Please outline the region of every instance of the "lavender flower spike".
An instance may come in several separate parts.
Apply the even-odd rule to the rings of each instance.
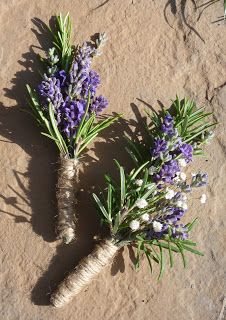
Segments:
[[[163,139],[158,138],[154,140],[154,144],[151,150],[151,155],[154,159],[159,157],[161,153],[163,153],[167,151],[167,141]]]
[[[100,77],[98,73],[91,69],[91,63],[94,56],[100,55],[100,50],[106,42],[107,38],[105,33],[100,34],[95,42],[85,42],[76,48],[70,43],[71,35],[71,22],[68,14],[64,18],[60,15],[56,17],[56,22],[54,30],[50,29],[53,41],[46,55],[43,59],[45,71],[44,75],[37,88],[33,91],[28,85],[28,90],[31,100],[32,109],[38,111],[34,114],[38,121],[44,129],[43,133],[54,141],[60,153],[60,163],[58,173],[57,194],[58,210],[57,237],[61,239],[66,243],[71,242],[75,237],[75,216],[76,190],[78,183],[78,175],[79,171],[78,167],[81,153],[88,145],[99,133],[103,129],[111,125],[118,117],[109,117],[102,121],[97,121],[97,116],[107,107],[108,103],[107,99],[101,95],[95,96],[100,83]],[[51,110],[48,109],[51,103]],[[99,125],[104,122],[103,126]]]
[[[188,162],[192,161],[193,149],[192,145],[188,144],[184,143],[186,144],[182,144],[179,148],[180,151],[183,155],[187,163],[190,163]]]
[[[175,133],[173,117],[169,114],[165,116],[163,122],[162,127],[161,125],[161,130],[166,134],[170,136],[174,135]]]
[[[48,110],[48,106],[50,101],[52,103],[55,110],[57,110],[60,106],[63,101],[63,96],[61,92],[61,84],[60,79],[55,78],[57,77],[52,77],[48,78],[45,74],[44,76],[44,80],[41,83],[38,88],[39,89],[39,93],[42,99],[42,103],[43,107],[44,110]]]
[[[200,172],[198,173],[192,177],[192,181],[191,186],[194,187],[201,187],[207,185],[208,181],[208,174],[206,173],[202,173]]]
[[[91,113],[92,112],[95,112],[97,115],[103,111],[103,109],[105,109],[108,105],[108,100],[104,97],[101,95],[99,96],[98,96],[94,99],[92,104],[90,108]]]

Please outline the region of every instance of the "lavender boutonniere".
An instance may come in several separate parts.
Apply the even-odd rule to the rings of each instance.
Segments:
[[[137,252],[136,259],[136,268],[140,265],[142,254],[146,257],[152,271],[154,262],[160,266],[159,277],[160,279],[165,268],[165,253],[168,253],[171,268],[174,263],[174,254],[180,254],[185,267],[186,265],[186,252],[203,255],[196,247],[196,243],[190,239],[190,233],[196,221],[189,221],[185,224],[180,221],[186,214],[188,218],[188,207],[187,200],[193,188],[202,187],[207,184],[207,174],[200,172],[194,175],[189,179],[185,172],[185,168],[192,163],[194,157],[203,153],[202,147],[212,136],[210,129],[216,124],[205,122],[210,113],[205,113],[204,108],[197,109],[195,103],[185,99],[181,101],[177,98],[169,110],[165,111],[160,115],[156,113],[147,116],[152,123],[145,123],[146,133],[141,140],[134,141],[127,138],[128,145],[127,149],[135,163],[135,168],[129,173],[116,161],[120,178],[118,183],[108,175],[106,175],[107,188],[103,195],[105,195],[105,200],[101,200],[97,195],[93,194],[102,222],[109,227],[109,237],[103,240],[88,257],[84,258],[72,273],[68,275],[51,297],[51,301],[54,306],[60,307],[67,303],[89,283],[104,267],[110,263],[120,247],[127,245],[133,245]],[[206,201],[204,194],[201,199],[202,204]]]
[[[46,58],[41,58],[44,71],[42,75],[42,79],[38,88],[32,90],[28,84],[27,88],[30,98],[30,105],[34,115],[39,124],[42,129],[42,134],[52,140],[56,145],[60,153],[60,164],[57,188],[58,214],[57,232],[58,238],[62,239],[66,243],[71,242],[75,237],[75,223],[76,219],[74,206],[76,202],[75,194],[78,187],[79,164],[82,154],[97,135],[103,130],[112,124],[118,117],[109,117],[101,121],[97,121],[98,115],[107,107],[108,103],[107,99],[101,95],[97,96],[96,91],[100,84],[100,77],[97,72],[91,69],[92,58],[101,54],[100,50],[104,45],[107,39],[106,34],[100,34],[96,41],[89,43],[85,42],[82,46],[73,46],[70,41],[71,37],[71,22],[68,13],[64,19],[61,14],[55,18],[55,27],[49,31],[52,38],[52,43]]]

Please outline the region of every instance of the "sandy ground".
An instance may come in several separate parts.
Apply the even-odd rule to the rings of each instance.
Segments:
[[[1,253],[0,276],[0,319],[5,320],[73,320],[103,320],[138,320],[169,320],[209,320],[226,319],[224,308],[226,292],[226,256],[225,251],[226,233],[225,218],[226,196],[225,192],[226,116],[226,25],[222,22],[216,22],[223,12],[221,3],[201,6],[208,1],[126,0],[95,0],[91,1],[67,0],[34,1],[28,0],[1,0],[0,5],[1,37],[0,59],[1,63],[0,76],[1,95],[0,100],[0,172],[0,247]],[[196,163],[196,167],[209,172],[210,182],[207,192],[209,202],[203,207],[196,198],[191,205],[190,216],[199,216],[199,224],[193,233],[193,239],[199,243],[199,248],[205,252],[204,258],[189,255],[189,267],[184,271],[180,260],[173,270],[168,269],[162,281],[157,282],[155,273],[152,277],[145,262],[137,273],[133,268],[133,252],[127,248],[120,252],[112,266],[107,269],[65,309],[57,310],[49,306],[49,294],[64,276],[80,259],[91,251],[94,245],[93,235],[100,234],[99,220],[92,206],[92,201],[89,194],[93,186],[103,185],[103,173],[114,170],[112,160],[115,156],[123,163],[127,164],[128,158],[124,150],[123,133],[128,129],[126,123],[116,125],[95,142],[89,154],[95,156],[97,161],[86,160],[81,184],[82,190],[79,195],[79,220],[78,241],[64,248],[54,241],[55,195],[57,153],[54,146],[39,134],[39,130],[31,117],[19,109],[26,104],[25,83],[36,84],[34,69],[38,68],[33,53],[40,45],[45,45],[38,18],[47,23],[52,14],[70,11],[74,26],[74,40],[80,43],[95,33],[106,31],[110,38],[102,57],[95,61],[95,68],[100,72],[102,80],[101,92],[107,96],[110,102],[109,112],[122,112],[131,123],[143,112],[145,105],[141,100],[157,108],[162,104],[168,105],[176,95],[190,97],[214,112],[215,118],[220,122],[214,142],[208,148],[207,156]]]

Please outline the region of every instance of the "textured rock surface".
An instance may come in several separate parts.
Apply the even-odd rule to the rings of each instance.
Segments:
[[[226,150],[226,85],[226,31],[224,22],[214,23],[222,13],[222,4],[218,2],[205,8],[206,1],[128,0],[89,1],[69,0],[41,0],[37,1],[23,0],[0,1],[1,37],[0,60],[1,97],[0,102],[0,172],[0,248],[1,252],[0,271],[0,318],[6,320],[41,320],[126,319],[135,320],[139,319],[210,320],[224,319],[224,297],[226,293],[226,256],[225,252],[226,234],[225,216],[226,200],[225,188]],[[210,177],[210,184],[207,191],[208,203],[202,207],[197,199],[192,203],[191,216],[198,216],[200,222],[193,235],[206,255],[202,258],[191,256],[187,270],[183,270],[181,263],[174,269],[167,272],[161,282],[156,281],[155,275],[151,276],[145,262],[139,272],[134,271],[130,260],[133,256],[131,250],[126,249],[117,256],[113,265],[109,268],[68,306],[63,310],[56,310],[49,306],[49,294],[64,276],[81,258],[89,253],[94,245],[93,236],[99,233],[99,223],[88,194],[94,185],[103,183],[103,174],[113,168],[112,159],[117,156],[122,162],[127,163],[127,156],[123,149],[123,142],[110,143],[112,137],[121,139],[126,126],[116,126],[95,143],[89,154],[102,161],[86,161],[82,184],[84,190],[79,195],[79,239],[77,243],[61,248],[54,240],[54,217],[56,212],[55,188],[57,155],[53,145],[39,134],[39,130],[30,116],[19,110],[26,103],[24,88],[25,83],[36,83],[32,71],[37,65],[32,52],[45,43],[38,26],[38,18],[47,23],[50,16],[61,11],[70,12],[74,25],[74,40],[80,42],[96,32],[106,31],[110,37],[103,56],[95,61],[95,68],[100,72],[103,84],[101,90],[110,100],[110,112],[123,112],[128,120],[134,119],[145,107],[137,98],[158,108],[161,103],[168,105],[176,94],[196,99],[200,105],[205,104],[213,111],[216,118],[220,123],[214,143],[208,147],[208,157],[197,162],[197,167],[208,170]]]

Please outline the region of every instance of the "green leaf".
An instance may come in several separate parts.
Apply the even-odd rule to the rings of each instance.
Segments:
[[[200,116],[200,115],[204,114],[205,107],[202,107],[196,110],[196,111],[191,114],[189,118],[191,119],[195,119],[195,118]]]
[[[166,239],[167,243],[163,242],[165,240],[162,240],[161,243],[162,248],[168,249],[169,251],[168,239],[167,241]],[[172,245],[171,246],[171,250],[178,253],[179,251],[180,250],[176,247]],[[152,240],[152,244],[156,246],[159,246],[159,242],[161,241],[156,240]]]
[[[126,191],[125,175],[125,173],[123,167],[120,166],[120,178],[121,194],[121,207],[123,207],[125,199]]]
[[[188,116],[185,116],[184,120],[181,127],[181,135],[182,137],[185,133],[187,129],[188,121]]]
[[[138,161],[139,163],[138,159],[131,150],[127,147],[125,147],[125,149],[129,154],[134,163],[137,165]]]
[[[224,0],[224,19],[226,15],[226,0]]]
[[[202,115],[198,117],[195,117],[195,119],[191,121],[192,120],[189,121],[188,128],[189,128],[194,125],[194,124],[199,122],[203,120],[205,118],[210,115],[212,115],[212,112],[208,113]]]
[[[115,116],[115,117],[108,119],[107,119],[103,121],[99,124],[95,126],[92,130],[89,130],[89,132],[85,134],[85,133],[82,129],[83,124],[80,123],[80,128],[78,133],[77,134],[76,139],[76,143],[78,143],[80,137],[81,139],[82,137],[82,142],[83,141],[77,151],[77,156],[84,150],[99,133],[100,132],[109,126],[119,118],[119,116]],[[86,116],[84,114],[83,118],[84,120]],[[88,112],[88,109],[86,109],[87,111],[85,112]],[[80,136],[84,135],[84,137],[83,137]],[[84,123],[84,122],[82,119],[83,123]],[[86,123],[84,125],[85,127]],[[88,119],[87,121],[89,121]],[[90,126],[90,123],[89,124]]]
[[[185,118],[186,118],[187,114],[187,112],[189,105],[189,100],[188,102],[186,98],[185,97],[184,102],[182,106],[182,117]]]
[[[173,266],[173,256],[171,246],[169,241],[168,243],[169,249],[169,253],[170,265],[171,269]]]
[[[88,120],[87,119],[81,130],[80,135],[81,136],[82,136],[86,137],[92,126],[95,119],[95,114],[92,114]]]
[[[90,97],[91,95],[89,90],[88,92],[88,96],[85,110],[84,114],[80,123],[77,131],[75,143],[77,144],[81,136],[81,132],[83,127],[83,125],[87,117],[88,112],[90,104]]]
[[[137,147],[137,144],[131,140],[128,136],[125,135],[125,140],[126,138],[127,143],[129,146],[129,148],[127,148],[129,151],[130,155],[137,158],[138,157],[140,161],[141,161],[143,157],[142,156],[140,152]]]
[[[144,190],[147,184],[149,173],[147,168],[145,168],[144,177],[143,176],[143,181],[142,185],[140,189],[140,193],[142,193]]]
[[[106,174],[104,176],[105,178],[105,180],[109,185],[110,183],[114,192],[117,187],[117,183],[116,182],[110,175]]]
[[[156,188],[156,185],[153,183],[152,189],[151,187],[148,188],[150,189],[146,192],[145,193],[141,198],[142,199],[146,199],[150,196],[148,195],[151,195]]]
[[[192,229],[193,229],[196,224],[198,220],[196,217],[191,223],[186,224],[185,228],[186,226],[188,230],[189,233]]]
[[[200,136],[203,132],[207,131],[207,129],[216,125],[216,123],[212,123],[214,124],[211,124],[207,126],[206,126],[202,129],[200,129],[197,133],[193,134],[188,138],[183,141],[186,143],[188,143],[189,142],[198,136]]]
[[[196,246],[197,244],[194,242],[190,240],[182,240],[182,243],[186,245],[192,246]]]
[[[196,250],[186,245],[183,245],[182,243],[183,248],[186,250],[191,252],[192,253],[202,256],[204,256],[204,253],[200,252],[202,251]]]
[[[148,261],[148,262],[151,272],[153,271],[151,259],[151,255],[147,248],[144,246],[143,249],[144,252]]]
[[[204,154],[204,153],[202,149],[195,149],[193,153],[193,155],[199,156],[203,156]]]
[[[44,132],[41,132],[42,135],[47,137],[53,140],[58,143],[59,143],[59,140],[56,138],[55,138],[52,136]]]
[[[143,244],[142,241],[138,241],[138,245],[136,254],[135,267],[137,269],[139,268],[140,264],[140,262],[141,248]]]
[[[63,138],[58,129],[56,120],[54,114],[53,107],[51,103],[49,103],[49,114],[50,120],[53,130],[54,131],[56,140],[58,139],[61,150],[64,154],[67,154],[68,152],[68,150],[65,142]]]
[[[54,140],[57,146],[61,153],[63,151],[61,142],[56,135],[56,134],[52,126],[52,122],[51,124],[44,115],[39,103],[37,95],[35,91],[31,89],[29,85],[25,86],[27,87],[28,92],[31,99],[31,103],[30,105],[39,124],[48,132],[47,136],[51,137],[52,140]],[[66,148],[66,154],[67,152],[67,146]]]
[[[113,229],[113,233],[116,234],[119,227],[119,225],[121,217],[120,210],[116,215],[116,216]]]
[[[110,219],[108,214],[105,208],[98,197],[94,192],[93,195],[92,193],[94,199],[102,213],[106,219],[110,222]]]
[[[173,102],[172,100],[172,105],[175,109],[177,114],[178,112],[179,114],[179,106],[180,102],[178,97],[176,94],[176,98]]]
[[[48,121],[43,114],[42,110],[40,106],[36,92],[28,85],[26,85],[27,90],[31,100],[31,102],[30,106],[31,106],[36,118],[40,121],[47,126]]]
[[[152,251],[153,256],[155,261],[159,264],[160,262],[160,257],[156,250],[155,249],[152,245],[151,241],[149,244],[149,245]]]
[[[98,133],[104,129],[108,127],[122,116],[120,115],[116,115],[118,116],[108,118],[102,121],[101,121],[94,127],[93,128],[90,132],[90,134],[95,133],[93,132],[98,132]]]
[[[186,260],[183,250],[183,248],[179,242],[177,242],[175,243],[178,248],[180,253],[181,253],[181,254],[182,259],[183,263],[185,269],[187,264],[186,261]]]
[[[68,13],[65,17],[64,19],[61,13],[57,18],[56,16],[56,29],[55,31],[50,29],[54,39],[53,44],[57,50],[58,53],[60,57],[60,69],[62,69],[66,71],[67,72],[70,68],[73,58],[73,52],[72,47],[70,43],[71,33],[72,28],[71,25],[71,21]]]
[[[159,281],[161,279],[164,272],[165,264],[165,260],[161,244],[159,241],[160,258],[160,270],[158,278]]]
[[[81,152],[90,144],[92,140],[96,138],[98,134],[96,133],[97,134],[93,134],[86,137],[86,139],[84,139],[82,145],[81,143],[81,147],[77,150],[76,156],[80,155]]]
[[[137,176],[149,162],[148,160],[147,162],[146,162],[139,167],[130,177],[130,181],[134,180]]]
[[[111,220],[112,208],[112,186],[109,182],[108,187],[107,202],[109,216],[109,220]]]

